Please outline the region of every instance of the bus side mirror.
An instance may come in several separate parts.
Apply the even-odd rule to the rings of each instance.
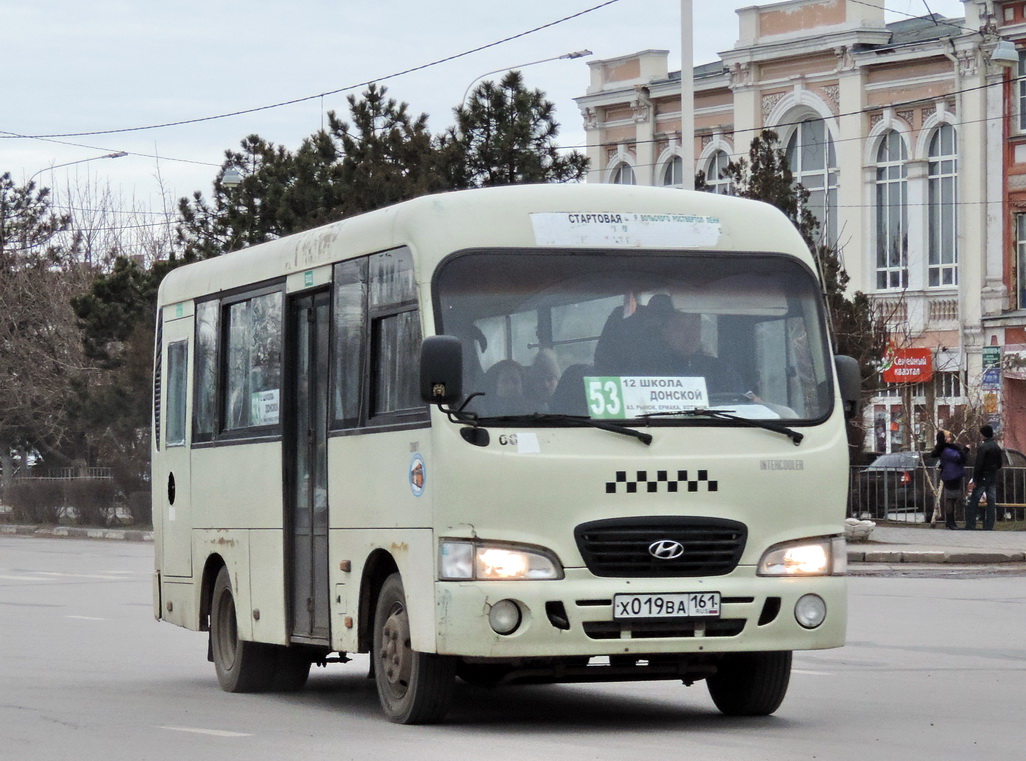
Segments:
[[[861,374],[858,361],[852,357],[844,355],[835,355],[834,359],[844,414],[847,420],[854,418],[858,411],[861,395]]]
[[[462,398],[463,348],[461,340],[453,336],[439,335],[425,338],[422,342],[420,360],[420,386],[422,399],[431,404],[453,404]]]

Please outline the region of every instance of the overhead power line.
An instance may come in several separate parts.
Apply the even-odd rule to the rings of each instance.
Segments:
[[[350,85],[333,90],[261,106],[209,116],[173,121],[150,125],[102,130],[32,135],[16,135],[12,133],[0,131],[0,139],[44,139],[93,136],[128,133],[195,124],[280,108],[338,94],[407,75],[459,59],[527,36],[559,25],[617,3],[622,0],[608,0],[582,11],[487,44],[483,45],[427,63],[363,82]]]

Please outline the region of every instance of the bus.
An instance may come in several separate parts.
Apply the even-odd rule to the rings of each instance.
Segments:
[[[155,558],[153,609],[157,619],[206,634],[218,683],[228,693],[302,689],[313,664],[345,663],[365,653],[383,712],[394,723],[441,722],[461,684],[704,680],[715,706],[726,715],[768,715],[778,708],[788,688],[793,651],[840,647],[846,632],[846,553],[843,531],[848,465],[845,419],[855,411],[860,377],[854,359],[833,356],[820,281],[808,248],[785,215],[767,204],[706,193],[631,186],[546,185],[493,188],[430,195],[176,269],[160,285],[156,334],[152,451]]]

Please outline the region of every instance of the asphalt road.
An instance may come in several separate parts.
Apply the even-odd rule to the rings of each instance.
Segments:
[[[305,758],[366,759],[384,756],[413,761],[560,759],[661,759],[684,756],[711,761],[826,759],[973,760],[1023,757],[1022,697],[1026,676],[1026,584],[1021,576],[957,578],[851,578],[849,644],[843,649],[797,654],[789,695],[775,716],[751,721],[719,716],[701,683],[689,688],[674,683],[525,687],[490,690],[462,686],[448,722],[435,727],[399,727],[382,719],[362,656],[352,664],[314,670],[307,690],[290,696],[222,694],[206,656],[206,636],[153,621],[150,597],[151,544],[0,536],[0,761],[106,761]]]

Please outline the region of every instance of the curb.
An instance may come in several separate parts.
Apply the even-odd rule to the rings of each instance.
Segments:
[[[77,538],[110,540],[153,542],[153,530],[125,529],[113,529],[58,526],[54,527],[38,528],[34,526],[0,525],[0,535],[12,535],[31,536],[45,538]]]
[[[1021,563],[1026,561],[1026,553],[1021,551],[972,549],[921,549],[909,547],[892,547],[888,549],[876,548],[862,550],[848,548],[848,563],[923,564],[959,564],[964,565],[1010,563]]]

